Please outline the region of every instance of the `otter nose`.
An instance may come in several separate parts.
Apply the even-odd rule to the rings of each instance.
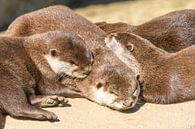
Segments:
[[[127,101],[124,101],[123,105],[126,106],[131,106],[133,103],[133,101],[125,100]]]

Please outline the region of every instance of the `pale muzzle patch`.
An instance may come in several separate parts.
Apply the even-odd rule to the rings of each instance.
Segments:
[[[99,88],[95,88],[95,86],[92,91],[93,93],[92,100],[101,105],[109,107],[116,110],[124,110],[129,109],[135,106],[135,105],[137,101],[138,100],[132,100],[132,103],[129,105],[128,106],[124,100],[122,100],[118,101],[118,96],[117,96],[114,94],[110,93],[106,91],[105,91],[103,87]],[[134,93],[135,95],[139,94],[140,90],[139,92],[140,89],[137,89]]]
[[[68,62],[66,62],[59,60],[59,58],[51,56],[52,55],[45,55],[45,59],[46,59],[49,65],[54,72],[59,75],[62,74],[66,74],[68,76],[75,78],[83,78],[87,77],[87,75],[82,73],[74,72],[80,67],[78,66],[77,66]]]

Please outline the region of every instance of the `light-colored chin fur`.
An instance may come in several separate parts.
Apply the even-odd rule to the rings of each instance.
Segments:
[[[113,37],[117,35],[108,35],[105,39],[106,46],[112,50],[118,58],[128,66],[136,75],[140,75],[141,71],[141,67],[140,65],[133,55],[129,54],[126,54],[130,52],[124,48],[116,39],[117,38]]]
[[[109,107],[116,110],[126,110],[134,107],[138,99],[138,98],[140,91],[140,87],[137,88],[133,94],[134,96],[135,94],[136,98],[133,102],[133,104],[129,105],[125,105],[124,102],[125,104],[124,100],[116,101],[118,97],[114,94],[109,93],[105,91],[103,87],[102,87],[98,89],[94,87],[93,86],[91,100],[101,105]]]
[[[78,70],[78,66],[70,64],[69,62],[60,61],[58,58],[54,57],[53,57],[50,55],[45,55],[45,58],[53,71],[57,74],[61,74],[64,73],[69,76],[72,77],[81,78],[85,78],[87,75],[82,74],[82,75],[76,72],[74,72],[77,68]]]

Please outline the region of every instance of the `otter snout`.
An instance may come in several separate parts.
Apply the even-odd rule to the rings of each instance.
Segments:
[[[113,107],[110,108],[121,111],[129,109],[134,107],[135,104],[133,103],[137,103],[135,101],[131,99],[132,100],[120,100],[113,103]]]
[[[85,71],[83,74],[88,76],[89,75],[91,71]]]
[[[88,66],[84,68],[78,68],[73,71],[72,74],[74,76],[77,78],[83,79],[87,77],[91,72],[91,68],[92,70],[91,66]]]
[[[137,103],[140,92],[140,85],[138,85],[133,93],[127,98],[125,99],[127,100],[123,100],[123,99],[117,101],[113,103],[114,105],[113,109],[120,110],[120,111],[129,109],[133,108],[136,104]]]
[[[134,107],[136,104],[137,103],[140,92],[140,87],[138,84],[135,89],[135,90],[128,95],[120,94],[113,93],[112,91],[109,91],[104,88],[104,84],[102,84],[100,88],[100,86],[97,87],[92,90],[93,93],[92,100],[96,102],[101,105],[109,107],[112,109],[121,111],[124,110],[130,109]],[[124,97],[121,97],[122,96]]]
[[[118,95],[118,99],[117,101],[112,104],[114,104],[113,107],[114,105],[113,109],[120,110],[125,110],[133,108],[136,104],[138,100],[138,98],[140,94],[140,87],[139,83],[136,83],[136,88],[135,86],[134,92],[133,90],[130,94],[129,92],[128,95],[123,95],[123,96],[121,99]]]

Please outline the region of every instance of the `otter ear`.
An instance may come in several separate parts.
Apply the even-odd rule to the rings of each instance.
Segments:
[[[127,43],[126,47],[131,53],[134,49],[134,45],[131,43]]]
[[[54,57],[57,56],[57,50],[55,49],[50,49],[49,54]]]

